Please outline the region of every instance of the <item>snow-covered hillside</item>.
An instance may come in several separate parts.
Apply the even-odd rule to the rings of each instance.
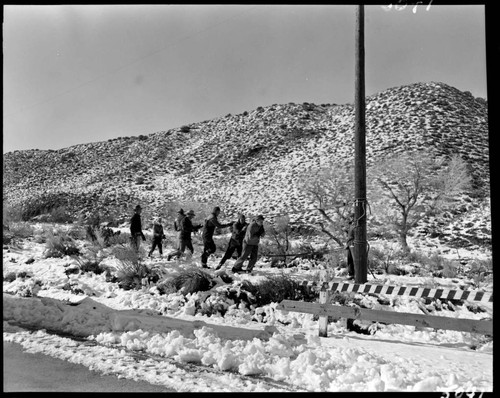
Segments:
[[[228,217],[234,217],[239,210],[251,215],[290,214],[292,222],[308,223],[318,215],[311,209],[311,201],[300,186],[299,176],[331,161],[352,162],[354,111],[351,105],[296,103],[270,105],[237,115],[231,115],[151,134],[79,145],[55,151],[16,151],[4,155],[4,205],[38,208],[64,206],[74,215],[95,211],[114,214],[122,221],[129,217],[135,205],[140,202],[149,214],[163,214],[171,201],[179,203],[190,201],[220,205]],[[438,157],[457,153],[468,162],[476,186],[483,197],[489,197],[489,157],[487,105],[485,101],[442,83],[419,83],[389,89],[366,99],[367,151],[368,166],[390,154],[414,150],[424,150]],[[489,231],[489,207],[475,217],[477,222]],[[474,198],[457,206],[470,212],[479,202]],[[447,219],[443,224],[437,223],[434,229],[445,230],[456,220]],[[455,237],[466,232],[465,222],[453,232]],[[475,234],[474,230],[466,239]]]

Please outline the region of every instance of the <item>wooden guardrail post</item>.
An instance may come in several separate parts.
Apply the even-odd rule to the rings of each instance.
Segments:
[[[324,316],[320,316],[319,319],[319,336],[322,337],[327,337],[328,331],[327,333],[328,325],[328,315]],[[319,299],[319,303],[322,304],[328,304],[329,298],[329,291],[327,290],[321,290],[320,292]]]

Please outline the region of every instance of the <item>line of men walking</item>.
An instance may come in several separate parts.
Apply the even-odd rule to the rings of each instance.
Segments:
[[[181,208],[174,222],[174,229],[178,232],[176,249],[166,255],[169,262],[173,257],[180,258],[187,248],[193,256],[194,251],[191,234],[202,228],[203,251],[201,255],[201,264],[203,268],[208,268],[208,259],[210,255],[216,252],[216,246],[213,237],[216,229],[231,227],[231,237],[224,255],[215,269],[220,269],[225,263],[229,259],[237,252],[238,257],[232,269],[234,273],[252,272],[258,257],[258,248],[261,238],[266,234],[263,225],[264,217],[259,214],[250,224],[246,222],[245,214],[239,213],[237,222],[220,223],[218,217],[221,211],[220,207],[216,206],[202,224],[193,224],[192,220],[195,216],[194,210],[189,210],[186,214]],[[138,252],[141,240],[146,241],[142,231],[140,215],[142,208],[137,204],[130,226],[132,245]],[[162,240],[165,236],[161,222],[161,218],[155,218],[153,226],[153,242],[149,255],[150,257],[157,246],[162,256]],[[243,263],[249,258],[247,267],[243,271]]]

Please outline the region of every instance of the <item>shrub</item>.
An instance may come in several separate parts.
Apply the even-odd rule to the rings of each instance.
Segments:
[[[471,264],[469,272],[468,271],[467,276],[473,280],[476,287],[479,288],[481,283],[485,282],[488,278],[492,278],[493,264],[491,258],[483,260],[475,259]]]
[[[83,273],[90,272],[98,275],[104,272],[105,270],[99,266],[99,262],[90,260],[79,260],[78,262],[78,266],[81,272]]]
[[[140,176],[139,176],[135,179],[135,183],[138,185],[144,184],[145,180],[144,177]]]
[[[387,275],[388,274],[402,276],[400,275],[405,275],[408,273],[404,269],[394,264],[389,264],[386,270]]]
[[[275,302],[280,302],[285,299],[294,300],[310,300],[309,294],[296,282],[284,275],[267,277],[265,280],[254,285],[247,281],[246,280],[240,289],[249,292],[251,297],[253,297],[252,304],[259,306],[263,306]]]
[[[18,272],[16,277],[21,279],[30,278],[32,277],[32,275],[25,271],[22,271]]]
[[[13,237],[24,239],[35,236],[34,235],[34,228],[29,224],[25,222],[17,222],[19,223],[14,223],[9,227],[9,231],[15,236]]]
[[[76,226],[75,224],[68,232],[68,236],[75,240],[84,240],[86,237],[86,233],[85,229],[81,226]]]
[[[142,287],[145,282],[157,281],[159,277],[156,271],[148,268],[146,265],[140,262],[141,254],[136,252],[133,248],[126,246],[114,246],[112,252],[112,253],[119,261],[119,265],[116,266],[116,277],[120,287],[127,290],[132,289],[138,289]]]
[[[336,291],[329,294],[329,303],[332,304],[339,304],[344,306],[351,303],[353,300],[352,294],[350,293],[345,293]]]
[[[10,272],[2,277],[4,282],[9,282],[9,283],[14,281],[15,279],[16,281],[16,273],[14,272]]]
[[[327,253],[323,256],[324,265],[328,268],[345,267],[347,266],[347,255],[345,250],[341,249],[342,250],[332,250]]]
[[[184,133],[186,133],[190,132],[191,128],[189,126],[185,125],[184,125],[180,127],[180,131]]]
[[[212,277],[207,273],[201,270],[197,269],[189,269],[182,272],[171,280],[166,283],[166,289],[170,290],[174,289],[184,295],[201,291],[205,291],[209,290],[213,287],[215,283]]]
[[[445,260],[443,264],[443,268],[442,275],[447,278],[455,278],[457,275],[458,264],[457,263],[453,261]]]
[[[38,216],[44,215],[50,219],[50,212],[54,209],[61,207],[68,203],[77,199],[76,194],[63,192],[56,193],[45,193],[41,195],[27,199],[23,204],[22,209],[22,220],[27,221]]]
[[[3,223],[7,223],[8,224],[12,222],[15,222],[23,220],[22,213],[23,215],[23,211],[21,206],[9,205],[4,203],[3,212]]]
[[[69,214],[64,206],[57,206],[59,207],[55,207],[50,210],[50,219],[52,222],[59,223],[66,223],[73,222],[72,218]]]
[[[434,252],[428,259],[428,263],[431,269],[434,270],[442,270],[444,267],[444,259],[438,252]]]
[[[114,232],[112,236],[109,236],[108,241],[109,246],[118,245],[125,245],[130,244],[130,233],[126,232],[116,231],[118,232]]]
[[[58,231],[58,233],[56,236],[50,229],[46,233],[46,246],[45,257],[48,258],[53,258],[51,257],[59,258],[67,255],[72,256],[79,255],[81,254],[74,241],[68,234],[62,231]]]
[[[374,247],[369,249],[368,256],[368,262],[372,270],[378,269],[382,269],[386,270],[388,265],[387,263],[390,258],[385,252],[385,251]]]

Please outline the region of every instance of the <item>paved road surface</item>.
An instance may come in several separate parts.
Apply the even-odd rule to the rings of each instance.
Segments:
[[[3,374],[3,392],[10,392],[117,392],[171,392],[175,391],[164,386],[153,385],[146,382],[138,382],[127,379],[122,379],[109,375],[102,375],[89,369],[85,366],[68,362],[39,353],[34,354],[25,352],[21,345],[3,341],[3,350],[4,367]]]

